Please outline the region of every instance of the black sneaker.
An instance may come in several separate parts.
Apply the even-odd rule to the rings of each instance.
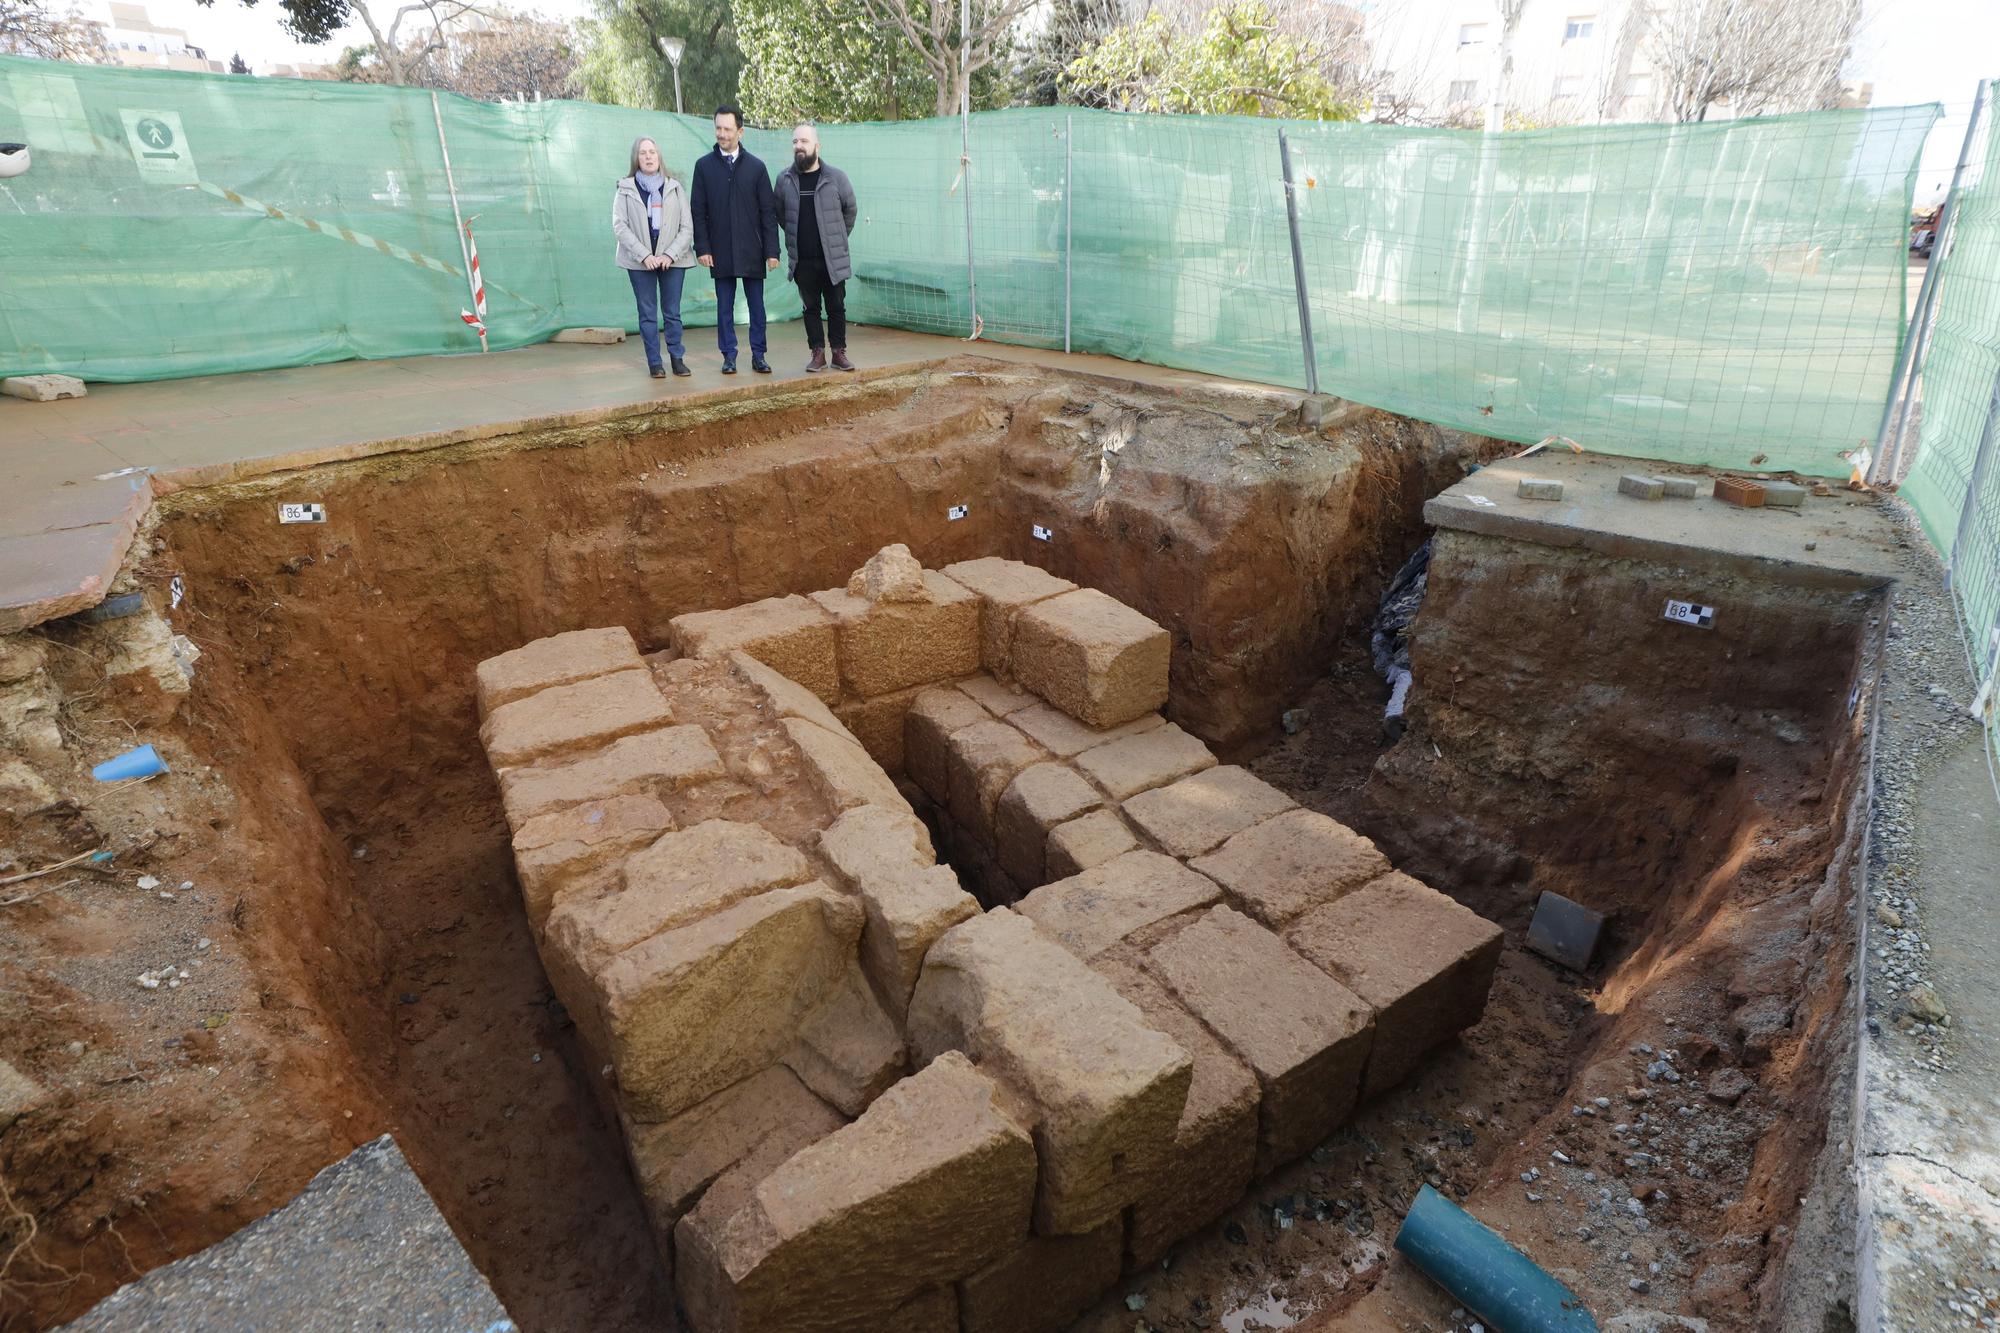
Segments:
[[[663,367],[656,365],[649,367],[650,377],[656,379],[665,378],[667,373]]]
[[[671,362],[672,372],[675,376],[682,377],[691,376],[691,371],[681,357],[672,357]]]
[[[724,360],[722,367],[722,373],[726,375],[732,375],[736,373],[736,366],[734,358],[729,358]]]
[[[762,374],[772,374],[772,368],[762,355],[753,355],[753,371]]]

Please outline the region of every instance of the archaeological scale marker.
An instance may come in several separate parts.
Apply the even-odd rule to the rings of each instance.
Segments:
[[[1669,598],[1662,617],[1668,620],[1701,628],[1712,628],[1716,609],[1710,606]]]
[[[279,507],[279,520],[281,524],[310,523],[322,523],[326,521],[326,509],[324,503],[281,503]]]

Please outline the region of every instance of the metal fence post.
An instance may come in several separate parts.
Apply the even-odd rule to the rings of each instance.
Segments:
[[[1287,135],[1280,129],[1279,140],[1293,271],[1305,365],[1307,392],[1314,395],[1319,393],[1316,357],[1300,236],[1294,181]]]
[[[1064,203],[1064,350],[1066,354],[1072,351],[1071,335],[1072,327],[1072,225],[1073,215],[1072,202],[1073,166],[1073,114],[1066,114],[1064,137],[1065,148]]]
[[[476,312],[480,302],[479,285],[472,268],[471,257],[460,208],[437,94],[434,90],[430,96],[451,203],[468,287]],[[478,330],[482,353],[489,351],[486,329],[481,325]]]
[[[1956,570],[1960,551],[1973,522],[1995,445],[1996,427],[2000,425],[2000,372],[1997,371],[1978,447],[1969,476],[1966,495],[1950,547],[1946,553],[1945,584],[1950,589]]]

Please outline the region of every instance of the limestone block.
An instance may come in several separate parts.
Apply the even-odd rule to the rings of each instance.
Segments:
[[[846,1120],[806,1087],[790,1070],[780,1065],[761,1071],[717,1093],[667,1121],[650,1124],[626,1124],[628,1150],[641,1191],[656,1223],[668,1226],[692,1208],[714,1181],[752,1156],[762,1144],[776,1143],[783,1159],[839,1128]]]
[[[810,595],[836,625],[841,685],[850,693],[865,698],[949,680],[979,670],[980,603],[976,597],[936,572],[922,574],[927,595],[923,600],[873,602],[838,589]]]
[[[860,742],[832,710],[810,690],[780,674],[741,650],[733,650],[726,656],[735,672],[762,692],[778,718],[798,718],[812,722],[835,734]]]
[[[918,787],[941,807],[947,803],[949,738],[958,731],[993,717],[988,710],[957,689],[933,688],[919,691],[905,719],[905,770]]]
[[[1190,861],[1192,867],[1223,885],[1232,905],[1273,929],[1281,929],[1307,909],[1334,900],[1391,870],[1388,861],[1369,840],[1324,815],[1303,809],[1282,813],[1231,837],[1215,851]]]
[[[581,326],[559,330],[551,336],[550,342],[593,345],[612,345],[625,341],[626,333],[623,328],[596,326]]]
[[[1428,1050],[1477,1022],[1482,1014],[1502,947],[1503,930],[1443,894],[1400,872],[1392,872],[1329,904],[1312,909],[1293,922],[1285,936],[1294,949],[1374,1007],[1376,1036],[1363,1085],[1362,1097],[1370,1097],[1404,1080]]]
[[[960,1333],[957,1291],[954,1287],[946,1286],[933,1289],[913,1298],[883,1318],[877,1326],[885,1333]]]
[[[1175,1128],[1184,1105],[1193,1067],[1181,1047],[1145,1024],[1142,1014],[1097,975],[1026,918],[1000,908],[957,925],[932,945],[911,1003],[907,1030],[913,1057],[919,1063],[962,1049],[1021,1100],[1022,1114],[1030,1119],[1041,1166],[1034,1225],[1039,1234],[1078,1234],[1110,1221],[1169,1169]]]
[[[566,685],[553,686],[493,709],[481,725],[481,737],[492,765],[497,769],[566,758],[599,748],[627,735],[664,728],[673,722],[666,704],[649,671],[636,669],[614,672]]]
[[[809,1088],[849,1117],[858,1115],[906,1071],[905,1047],[899,1028],[884,1011],[857,962],[851,963],[842,981],[800,1027],[798,1039],[782,1059]]]
[[[1060,1333],[1095,1302],[1099,1295],[1119,1280],[1123,1243],[1123,1219],[1116,1219],[1094,1230],[1077,1235],[1031,1236],[1006,1255],[960,1283],[958,1290],[963,1333]]]
[[[1020,771],[1004,791],[995,809],[995,840],[997,856],[1003,869],[1026,889],[1046,882],[1045,853],[1048,835],[1055,827],[1103,804],[1099,793],[1065,764],[1035,763]]]
[[[1146,850],[1134,850],[1069,878],[1051,882],[1028,894],[1016,908],[1078,957],[1089,961],[1137,930],[1176,915],[1204,909],[1221,901],[1221,891],[1214,883],[1170,857]]]
[[[912,816],[869,805],[848,811],[821,835],[820,850],[848,889],[861,899],[866,916],[861,945],[861,965],[896,1024],[902,1025],[926,952],[941,934],[979,912],[977,901],[962,889],[950,866],[932,864],[927,833]]]
[[[480,662],[475,671],[478,713],[483,720],[493,709],[552,686],[569,684],[623,670],[641,669],[645,665],[632,636],[623,626],[572,631],[549,636]]]
[[[1137,794],[1123,802],[1123,813],[1139,830],[1170,855],[1185,858],[1209,852],[1232,835],[1294,807],[1295,803],[1284,793],[1240,767],[1232,765],[1212,768],[1166,786]]]
[[[843,727],[885,771],[893,775],[905,773],[905,719],[915,699],[925,687],[919,686],[869,698],[848,699],[838,707],[837,714]]]
[[[79,378],[60,374],[31,374],[0,379],[0,395],[11,396],[29,401],[41,402],[83,397],[87,395],[86,383]]]
[[[1076,768],[1115,799],[1120,801],[1214,766],[1216,760],[1204,744],[1175,724],[1167,724],[1084,751],[1075,758]]]
[[[994,836],[994,818],[1000,797],[1018,773],[1046,756],[1014,728],[1001,721],[991,720],[960,729],[950,737],[948,759],[948,808],[955,823],[977,839],[990,845]]]
[[[1014,685],[1004,684],[986,675],[976,675],[957,682],[957,687],[996,716],[1006,717],[1037,705],[1037,697]]]
[[[906,544],[898,543],[884,547],[852,574],[845,589],[848,594],[872,603],[920,603],[930,600],[930,591],[926,585],[925,572]]]
[[[665,806],[649,795],[621,795],[564,808],[529,819],[514,834],[512,845],[526,909],[532,925],[540,931],[554,905],[602,872],[615,872],[616,865],[675,826]]]
[[[930,868],[936,860],[928,828],[907,808],[872,805],[856,806],[841,813],[818,837],[818,849],[847,889],[859,894],[870,881],[900,876]]]
[[[690,657],[721,657],[737,649],[806,689],[829,705],[840,697],[835,630],[832,621],[811,599],[795,595],[769,598],[728,609],[683,614],[669,621],[670,642],[680,655]]]
[[[517,829],[533,818],[576,805],[627,795],[659,795],[725,776],[724,766],[705,732],[700,726],[684,725],[622,737],[598,752],[565,764],[524,766],[501,771],[498,778],[509,823]]]
[[[1102,958],[1092,965],[1141,1011],[1148,1023],[1183,1047],[1193,1059],[1193,1072],[1188,1098],[1176,1130],[1174,1165],[1131,1209],[1126,1264],[1132,1271],[1151,1266],[1178,1240],[1209,1224],[1235,1204],[1249,1186],[1255,1165],[1258,1131],[1259,1086],[1254,1075],[1152,976],[1135,963]]]
[[[1031,565],[998,557],[987,557],[945,566],[943,573],[978,596],[982,605],[981,659],[985,670],[1003,678],[1008,675],[1014,620],[1023,608],[1076,589],[1077,585]]]
[[[1365,1002],[1288,948],[1276,935],[1229,907],[1216,907],[1196,923],[1149,951],[1146,965],[1205,1026],[1257,1075],[1261,1094],[1256,1173],[1260,1175],[1306,1152],[1343,1122],[1356,1103],[1373,1033],[1370,1008]]]
[[[1045,851],[1046,874],[1051,881],[1068,878],[1118,857],[1138,847],[1137,841],[1127,824],[1114,809],[1096,811],[1061,825],[1051,831]]]
[[[843,978],[858,943],[863,913],[853,900],[818,882],[764,893],[690,925],[655,935],[618,955],[594,977],[611,1057],[630,1112],[639,1120],[666,1119],[776,1061],[790,1047],[801,1022]]]
[[[1002,1108],[999,1088],[962,1055],[949,1053],[888,1090],[860,1118],[795,1154],[759,1183],[746,1204],[727,1217],[703,1208],[683,1219],[676,1230],[677,1286],[694,1326],[706,1333],[813,1333],[881,1328],[914,1297],[977,1271],[1014,1247],[1026,1232],[1035,1188],[1036,1160],[1032,1142]]]
[[[1100,728],[1116,726],[1160,709],[1167,703],[1170,642],[1167,632],[1149,618],[1096,590],[1083,588],[1029,606],[1016,617],[1010,661],[1013,676],[1030,690],[1086,724]]]
[[[837,811],[868,804],[909,811],[908,803],[889,776],[859,744],[802,719],[786,718],[780,723],[799,749],[808,778],[816,790]]]
[[[1059,758],[1070,758],[1092,748],[1160,727],[1166,721],[1157,713],[1149,713],[1130,722],[1108,729],[1098,729],[1077,721],[1064,712],[1047,704],[1036,702],[1031,706],[1009,714],[1008,721]]]

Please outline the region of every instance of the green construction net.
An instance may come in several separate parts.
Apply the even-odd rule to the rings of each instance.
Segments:
[[[1321,390],[1437,422],[1521,440],[1563,434],[1596,451],[1843,474],[1839,454],[1873,437],[1902,333],[1907,212],[1918,153],[1938,108],[1921,106],[1679,126],[1600,126],[1490,136],[1409,128],[1023,109],[974,116],[966,155],[955,120],[825,127],[824,155],[852,175],[861,204],[848,309],[855,320],[943,333],[982,334],[1299,387],[1307,382],[1278,137],[1290,136],[1304,273]],[[452,203],[472,228],[488,289],[491,346],[518,347],[579,323],[637,327],[629,288],[612,260],[609,202],[635,134],[657,137],[671,169],[684,173],[711,139],[702,119],[578,103],[486,104],[412,89],[120,70],[0,58],[0,137],[31,144],[33,169],[0,185],[0,373],[51,370],[116,381],[476,348]],[[713,322],[713,292],[697,274],[687,283],[689,323]],[[789,156],[786,130],[747,136],[774,170]],[[799,310],[788,284],[770,284],[773,319]]]

